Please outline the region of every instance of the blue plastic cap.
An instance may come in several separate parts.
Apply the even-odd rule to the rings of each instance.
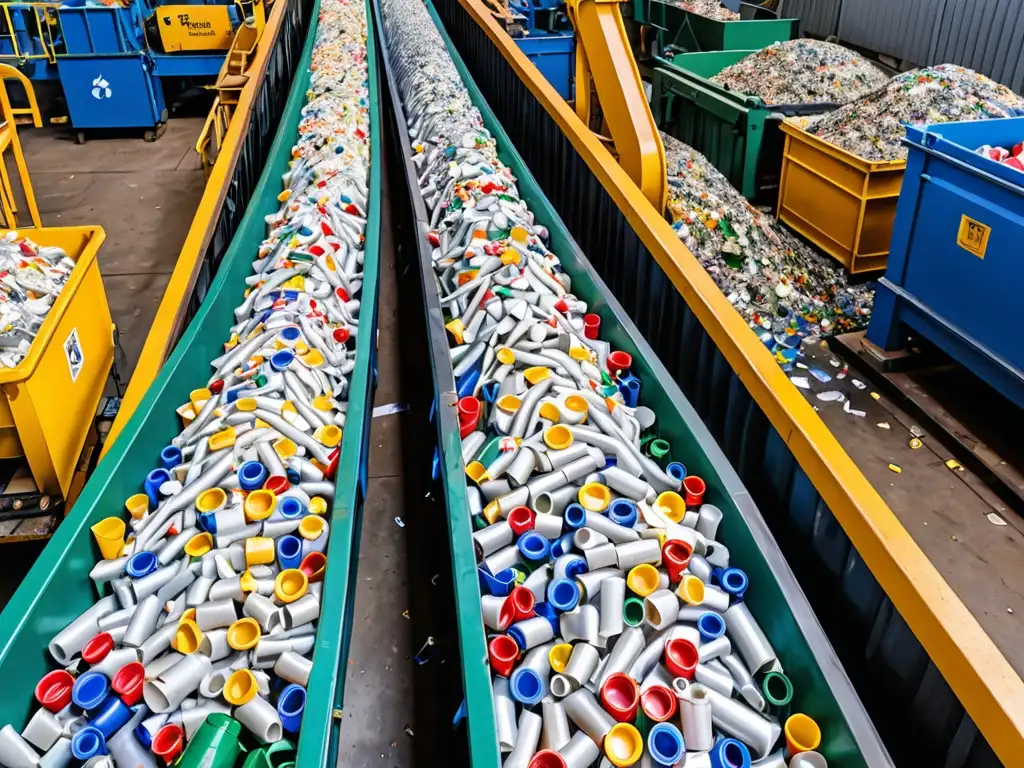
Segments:
[[[547,539],[533,531],[522,534],[517,542],[517,547],[525,559],[533,561],[546,561],[550,553],[550,544]]]
[[[172,445],[164,447],[161,451],[160,456],[161,463],[163,468],[168,470],[179,465],[182,460],[182,451],[177,447]]]
[[[518,626],[514,625],[508,629],[507,633],[516,643],[521,650],[526,650],[526,639],[522,630]]]
[[[209,512],[205,513],[197,513],[197,525],[201,531],[204,531],[213,534],[217,534],[217,529],[215,513]]]
[[[136,738],[145,749],[150,749],[152,744],[152,737],[148,730],[140,723],[134,730],[134,734]]]
[[[498,382],[491,381],[483,385],[481,389],[481,393],[486,402],[491,403],[495,402],[498,393],[500,389],[500,386]]]
[[[714,612],[709,611],[702,614],[697,620],[697,627],[699,631],[703,642],[707,642],[716,639],[724,634],[726,628],[725,623],[721,616]]]
[[[294,497],[286,497],[277,505],[277,509],[285,519],[291,520],[302,517],[305,513],[305,507],[299,499]]]
[[[550,550],[551,557],[556,559],[572,551],[573,545],[573,533],[567,533],[552,542]]]
[[[578,605],[580,597],[580,588],[573,579],[564,578],[554,580],[549,583],[546,594],[548,603],[558,611],[563,612],[571,611]]]
[[[306,690],[299,684],[290,684],[283,689],[279,696],[277,710],[284,729],[289,732],[294,733],[298,732],[307,697]]]
[[[87,711],[95,709],[101,705],[109,693],[109,682],[106,676],[99,672],[89,671],[81,675],[75,680],[72,690],[72,701],[79,707]]]
[[[659,722],[651,728],[648,734],[647,744],[650,754],[656,765],[661,766],[673,766],[682,759],[685,751],[683,735],[677,727],[669,722]]]
[[[566,578],[574,578],[582,573],[586,573],[589,569],[586,560],[581,557],[578,557],[568,561],[564,568]]]
[[[295,469],[291,467],[286,467],[285,475],[290,485],[298,485],[301,481],[301,474]]]
[[[158,468],[151,471],[147,476],[144,483],[144,488],[150,502],[150,506],[155,509],[159,504],[160,499],[159,492],[159,487],[170,479],[170,473],[165,468]]]
[[[298,568],[302,558],[302,543],[300,539],[293,535],[285,535],[280,538],[277,543],[277,553],[279,563],[282,569],[293,569]]]
[[[509,683],[509,690],[513,699],[525,705],[530,706],[538,704],[545,693],[545,685],[539,674],[535,670],[525,667],[521,667],[512,674]]]
[[[237,472],[240,486],[244,491],[253,491],[262,487],[268,476],[268,471],[264,465],[258,461],[245,461],[239,468]]]
[[[100,731],[105,739],[109,739],[127,723],[133,716],[133,711],[116,694],[110,694],[99,707],[97,713],[90,719],[89,724]]]
[[[466,397],[472,395],[480,378],[480,373],[479,369],[474,367],[459,379],[457,387],[457,391],[459,398]]]
[[[741,742],[732,738],[721,738],[713,747],[709,754],[711,760],[712,768],[751,768],[751,758],[747,747]]]
[[[241,395],[245,389],[244,387],[237,387],[224,391],[223,396],[225,403],[230,404],[235,402]]]
[[[613,501],[609,507],[607,516],[612,521],[621,526],[632,529],[636,523],[638,518],[638,510],[636,505],[630,500],[620,498]]]
[[[640,390],[641,387],[639,379],[630,373],[619,377],[618,384],[618,388],[627,406],[632,408],[638,405]]]
[[[85,761],[95,757],[109,754],[103,733],[95,727],[87,726],[80,730],[71,738],[72,755],[78,760]]]
[[[570,530],[576,530],[585,526],[586,518],[586,511],[579,503],[571,503],[565,509],[563,513],[563,522],[566,528]]]
[[[666,470],[667,474],[668,474],[675,479],[681,482],[686,476],[686,469],[684,465],[679,462],[672,462],[667,465]]]
[[[147,551],[141,551],[132,556],[129,560],[126,566],[126,571],[127,575],[133,578],[140,578],[156,570],[159,566],[158,556],[155,553]]]
[[[495,575],[490,574],[483,568],[479,568],[478,571],[481,582],[481,586],[490,594],[496,596],[507,596],[512,590],[515,585],[516,579],[516,571],[511,568],[505,570]]]
[[[284,371],[290,366],[294,359],[294,354],[288,350],[280,350],[271,356],[270,361],[271,368],[275,371]]]
[[[535,615],[547,619],[553,630],[555,636],[560,635],[560,629],[559,614],[552,605],[546,602],[535,603],[534,610]]]
[[[737,599],[742,599],[749,585],[749,578],[743,570],[736,568],[728,568],[720,575],[719,579],[722,589]]]
[[[297,341],[300,337],[300,333],[299,328],[292,326],[289,326],[282,328],[279,334],[282,339],[290,342]]]

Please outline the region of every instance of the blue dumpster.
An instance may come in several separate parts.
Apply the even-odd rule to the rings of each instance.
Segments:
[[[516,38],[515,41],[520,48],[564,99],[569,100],[573,98],[574,32],[549,32],[534,28],[528,37]]]
[[[921,128],[907,127],[908,161],[898,204],[887,270],[879,284],[874,312],[866,337],[884,350],[902,347],[909,331],[924,337],[970,369],[1012,401],[1024,408],[1024,343],[1021,339],[1019,315],[1024,285],[1024,173],[975,153],[984,144],[1009,148],[1024,141],[1024,118],[943,124]]]

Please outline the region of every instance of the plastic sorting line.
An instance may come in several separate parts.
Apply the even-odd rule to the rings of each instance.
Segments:
[[[474,766],[631,765],[643,759],[673,765],[689,738],[687,765],[744,765],[766,756],[765,765],[888,765],[892,764],[760,515],[691,407],[573,243],[477,90],[429,5],[425,6],[441,36],[437,42],[419,5],[411,0],[387,0],[374,6],[381,15],[387,82],[399,124],[413,129],[404,163],[412,205],[425,236],[420,243],[421,275],[438,403],[439,469],[445,485],[471,757]],[[449,335],[487,339],[492,332],[464,313],[483,300],[496,310],[488,291],[517,303],[526,293],[554,287],[556,273],[532,269],[530,292],[485,280],[514,275],[507,268],[546,252],[537,239],[550,227],[549,244],[571,281],[573,296],[538,299],[551,326],[494,316],[499,339],[516,332],[536,345],[470,352],[473,342],[449,347]],[[463,247],[438,229],[437,196],[465,174],[479,182],[461,204],[505,193],[508,232],[486,202],[478,226],[492,231],[465,234],[479,273],[461,286],[448,280],[448,264],[460,263]],[[601,395],[617,396],[619,383],[644,406],[616,406],[627,426],[638,413],[647,426],[644,456],[615,437],[621,425]],[[520,396],[463,363],[476,353],[506,373],[506,382],[529,376],[534,388]],[[490,135],[505,166],[500,173],[476,176],[474,151],[493,158]],[[458,146],[431,147],[426,139],[437,126],[457,131]],[[567,352],[589,349],[612,361],[612,371],[602,375],[597,359],[574,359]],[[469,96],[431,90],[428,84],[460,78]],[[546,359],[540,334],[572,343]],[[449,295],[460,289],[467,303],[457,321],[451,314]],[[634,526],[640,519],[667,533],[665,542]],[[412,156],[436,151],[449,157],[435,165]],[[557,468],[580,481],[547,484]],[[457,122],[471,100],[481,117]],[[442,41],[455,66],[431,61],[442,49]],[[813,744],[823,755],[787,758]],[[445,104],[444,115],[423,113],[424,104]],[[601,613],[602,600],[620,608]],[[792,747],[782,746],[787,725]],[[744,739],[715,738],[718,731]],[[540,257],[537,268],[556,263]]]
[[[6,689],[0,706],[0,765],[77,765],[109,752],[116,765],[153,766],[178,758],[177,765],[255,766],[324,765],[334,762],[354,592],[353,580],[365,481],[374,376],[379,266],[380,149],[368,140],[379,124],[372,26],[364,4],[322,0],[316,12],[276,137],[254,195],[205,300],[145,398],[0,618],[0,669]],[[124,549],[126,523],[136,539]]]

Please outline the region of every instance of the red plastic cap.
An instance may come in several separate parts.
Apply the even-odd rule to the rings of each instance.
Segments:
[[[519,656],[519,648],[516,642],[507,635],[497,635],[491,639],[488,649],[490,664],[493,670],[500,676],[509,677]]]
[[[326,555],[321,552],[309,552],[302,560],[299,566],[299,570],[303,572],[307,577],[309,583],[315,583],[323,580],[324,571],[327,561]]]
[[[680,581],[683,573],[688,566],[693,550],[690,544],[681,540],[667,540],[662,549],[662,560],[667,570],[670,582],[674,583]]]
[[[74,677],[65,670],[56,670],[47,674],[40,680],[35,689],[35,699],[48,710],[55,713],[60,711],[71,702]]]
[[[661,685],[654,685],[641,694],[641,708],[646,716],[651,720],[657,722],[667,721],[675,715],[677,708],[677,698],[673,691]]]
[[[341,327],[333,329],[333,337],[335,342],[343,344],[349,340],[351,336],[349,329],[346,327]]]
[[[584,336],[588,339],[597,339],[601,323],[601,319],[599,315],[594,313],[589,313],[584,315],[583,321],[584,325]]]
[[[639,688],[636,682],[626,673],[614,673],[607,678],[600,689],[600,698],[605,710],[618,722],[631,722],[635,719],[640,700]]]
[[[470,396],[459,398],[458,405],[458,411],[460,423],[466,420],[472,420],[474,425],[479,418],[481,406],[480,402],[477,398]]]
[[[528,768],[568,768],[564,759],[557,751],[546,749],[535,753],[528,764]]]
[[[632,357],[628,353],[621,351],[612,351],[607,358],[606,365],[609,372],[614,375],[628,372],[632,363]]]
[[[97,635],[87,642],[81,651],[82,658],[87,664],[92,665],[96,664],[104,659],[113,648],[114,644],[113,637],[108,633],[104,632]]]
[[[688,475],[683,481],[683,488],[685,492],[685,502],[688,507],[701,505],[706,491],[706,484],[702,479],[694,475]]]
[[[525,532],[534,528],[535,520],[535,514],[533,510],[526,506],[519,506],[512,509],[509,513],[507,520],[515,535],[520,535]]]
[[[514,611],[514,617],[513,621],[516,622],[535,616],[535,594],[530,590],[521,586],[516,586],[506,599],[506,603],[511,605]]]
[[[219,379],[209,384],[208,388],[212,394],[218,394],[222,391],[224,386],[224,381],[221,379]]]
[[[163,726],[153,737],[151,747],[152,752],[163,759],[169,766],[182,751],[184,734],[181,726],[171,723]]]
[[[688,680],[692,679],[698,662],[698,652],[696,646],[687,639],[676,638],[669,641],[665,647],[664,655],[665,667],[676,677],[682,677]]]
[[[277,475],[268,477],[263,488],[272,491],[277,495],[282,494],[290,488],[290,484],[285,476],[278,476]]]
[[[129,706],[133,706],[141,699],[145,680],[145,668],[141,662],[130,662],[119,670],[114,676],[111,683],[112,690],[119,695],[124,703]]]

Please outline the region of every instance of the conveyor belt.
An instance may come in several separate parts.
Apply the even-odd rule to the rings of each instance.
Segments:
[[[4,675],[5,693],[0,702],[0,721],[20,730],[33,711],[32,690],[54,664],[45,650],[52,637],[98,598],[88,573],[98,558],[90,526],[109,515],[124,514],[125,500],[141,491],[143,478],[159,463],[161,451],[182,428],[175,410],[208,380],[210,362],[221,355],[236,319],[234,311],[253,271],[253,260],[268,231],[265,217],[281,210],[281,180],[290,165],[310,81],[310,65],[320,2],[316,3],[295,77],[261,175],[233,239],[200,306],[154,382],[80,496],[72,514],[61,525],[0,617],[0,673]],[[371,140],[371,169],[355,364],[349,378],[346,420],[339,455],[333,508],[326,510],[331,532],[318,633],[295,765],[306,766],[335,764],[352,612],[362,506],[366,490],[368,446],[376,372],[376,347],[380,189],[382,142]],[[379,125],[374,27],[367,9],[368,37],[370,135],[377,136]]]

